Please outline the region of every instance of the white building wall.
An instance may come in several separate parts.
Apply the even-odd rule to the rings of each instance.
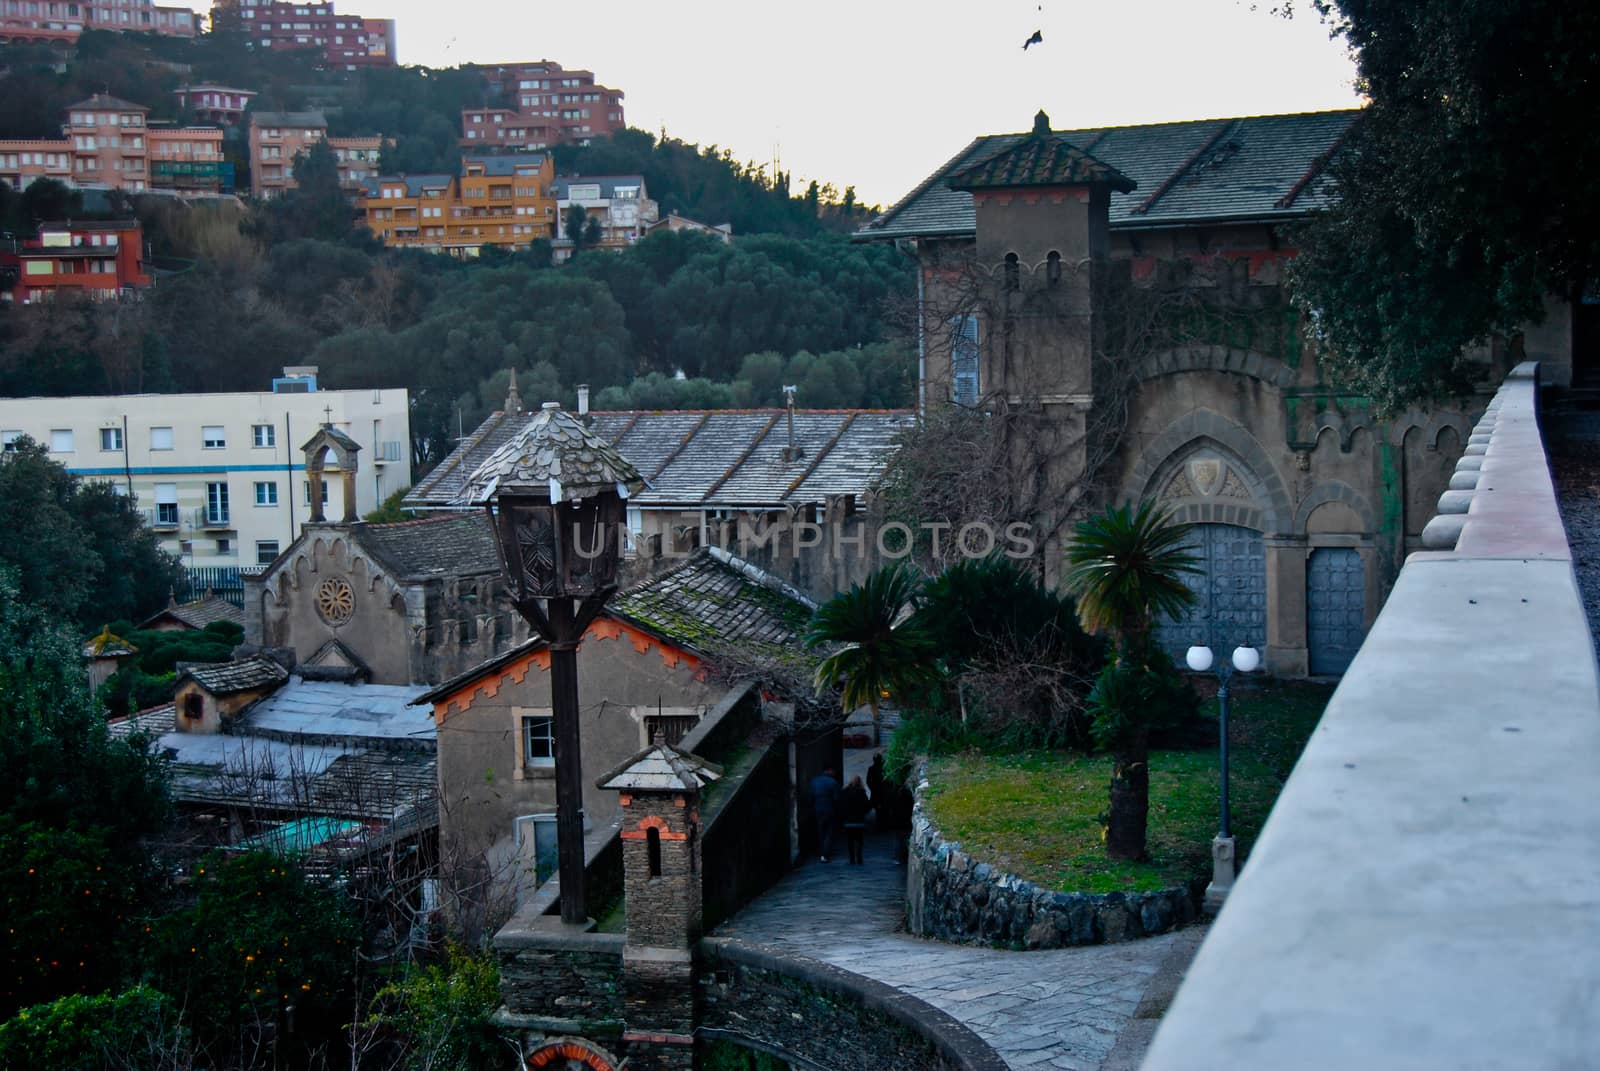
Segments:
[[[167,548],[190,566],[256,566],[259,553],[286,549],[310,514],[302,448],[326,419],[361,444],[355,496],[358,516],[374,510],[389,494],[411,485],[408,391],[402,389],[237,393],[0,399],[0,443],[8,444],[22,433],[52,448],[50,456],[80,477],[132,488],[138,505]],[[328,458],[326,515],[335,521],[343,515],[343,483]],[[212,510],[214,486],[226,486],[226,511]],[[221,445],[207,445],[206,428],[221,428]],[[161,509],[159,501],[175,491],[176,509]],[[271,444],[257,445],[256,427],[272,429],[260,435]]]

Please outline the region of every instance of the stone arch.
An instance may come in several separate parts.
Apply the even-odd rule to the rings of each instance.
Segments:
[[[1377,527],[1377,516],[1369,501],[1355,489],[1341,481],[1331,480],[1319,484],[1301,501],[1295,512],[1292,531],[1296,534],[1305,532],[1310,517],[1317,507],[1330,502],[1341,502],[1352,508],[1361,519],[1364,534],[1373,534]]]
[[[1175,348],[1147,357],[1136,370],[1136,377],[1142,381],[1166,375],[1197,371],[1212,371],[1238,374],[1257,379],[1276,387],[1287,388],[1295,384],[1298,374],[1294,368],[1281,360],[1255,351],[1238,349],[1217,345],[1194,345]]]
[[[1195,509],[1177,509],[1178,519],[1192,522],[1235,524],[1269,534],[1286,532],[1293,515],[1291,501],[1279,471],[1256,439],[1247,431],[1211,410],[1194,410],[1167,427],[1142,452],[1125,487],[1124,499],[1141,500],[1157,497],[1162,488],[1160,478],[1171,475],[1178,463],[1208,440],[1238,463],[1240,473],[1255,494],[1251,506],[1222,503],[1197,503]]]
[[[1369,435],[1376,437],[1373,430],[1374,421],[1370,413],[1359,412],[1354,414],[1325,409],[1318,412],[1314,419],[1313,430],[1310,437],[1312,441],[1318,440],[1324,431],[1331,430],[1337,435],[1340,452],[1346,454],[1352,453],[1356,433],[1365,429]]]
[[[1401,418],[1390,425],[1389,442],[1395,446],[1402,446],[1406,437],[1414,430],[1422,431],[1424,445],[1431,449],[1438,449],[1441,434],[1447,429],[1454,430],[1460,442],[1466,442],[1472,431],[1473,423],[1463,413],[1432,410],[1425,411],[1414,408],[1407,411]]]

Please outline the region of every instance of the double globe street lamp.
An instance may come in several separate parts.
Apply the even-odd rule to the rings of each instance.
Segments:
[[[1234,649],[1230,660],[1217,661],[1211,647],[1201,645],[1189,647],[1186,653],[1186,663],[1193,672],[1202,673],[1215,669],[1218,680],[1220,759],[1220,831],[1213,841],[1213,877],[1205,892],[1205,909],[1213,915],[1221,906],[1231,888],[1236,876],[1235,840],[1231,832],[1229,793],[1229,683],[1234,672],[1251,673],[1260,667],[1262,657],[1256,648],[1242,645]]]

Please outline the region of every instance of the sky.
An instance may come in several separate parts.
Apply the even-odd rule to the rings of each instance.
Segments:
[[[1343,46],[1306,10],[1290,21],[1246,0],[967,0],[813,0],[804,4],[733,3],[728,0],[611,0],[598,4],[552,4],[544,0],[336,0],[339,13],[396,19],[399,62],[434,66],[543,60],[594,72],[598,83],[624,91],[628,125],[700,144],[730,148],[737,159],[770,165],[776,155],[799,191],[810,180],[856,187],[859,202],[888,206],[980,134],[1028,130],[1041,107],[1057,129],[1355,107],[1354,68]],[[1044,40],[1025,50],[1021,46],[1037,29]]]

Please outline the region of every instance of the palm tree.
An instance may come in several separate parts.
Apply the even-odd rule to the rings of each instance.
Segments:
[[[840,687],[846,712],[867,704],[873,712],[874,746],[880,743],[880,702],[885,695],[900,699],[934,677],[934,645],[927,631],[913,620],[899,620],[917,593],[921,577],[903,561],[877,571],[817,609],[804,642],[809,649],[839,647],[817,666],[814,679],[819,688]]]
[[[1090,698],[1098,736],[1114,754],[1106,838],[1108,856],[1134,860],[1144,855],[1148,812],[1150,704],[1160,702],[1171,668],[1165,654],[1152,646],[1149,635],[1157,617],[1177,614],[1192,605],[1196,597],[1184,582],[1183,575],[1199,573],[1198,560],[1189,548],[1192,526],[1175,522],[1151,502],[1111,509],[1078,524],[1067,557],[1070,567],[1064,585],[1077,596],[1080,619],[1088,631],[1111,634],[1116,646]]]

